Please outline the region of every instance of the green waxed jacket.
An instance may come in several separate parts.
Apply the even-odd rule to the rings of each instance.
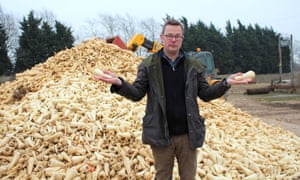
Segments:
[[[166,115],[166,102],[161,63],[161,51],[146,58],[139,66],[137,76],[135,80],[132,84],[122,79],[122,86],[118,87],[114,86],[111,87],[111,91],[119,94],[133,101],[140,101],[147,93],[147,102],[145,115],[143,119],[143,126],[142,139],[143,143],[158,146],[165,147],[170,145],[168,126]],[[185,93],[188,127],[188,134],[192,148],[202,147],[205,136],[205,128],[204,119],[200,115],[197,100],[198,97],[205,101],[209,101],[222,96],[230,87],[226,84],[225,80],[212,86],[209,86],[206,80],[205,69],[204,65],[200,61],[190,57],[185,57],[184,62],[186,78]]]

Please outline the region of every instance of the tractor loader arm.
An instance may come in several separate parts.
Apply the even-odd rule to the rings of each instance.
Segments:
[[[163,46],[158,41],[154,41],[148,40],[148,39],[143,36],[145,35],[139,34],[135,34],[130,40],[127,44],[127,48],[133,51],[137,51],[140,46],[142,46],[148,50],[148,52],[154,53],[160,50]]]

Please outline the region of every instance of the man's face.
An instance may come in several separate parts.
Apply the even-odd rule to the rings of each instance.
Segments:
[[[162,41],[164,46],[164,50],[168,53],[173,54],[178,53],[183,41],[183,33],[181,27],[182,26],[176,25],[167,25],[165,28],[164,34],[161,34],[160,37]]]

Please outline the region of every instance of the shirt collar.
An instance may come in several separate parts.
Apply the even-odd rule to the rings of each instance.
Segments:
[[[178,63],[179,62],[184,59],[185,55],[184,51],[180,50],[178,55],[176,59],[173,61],[163,52],[165,51],[162,51],[162,55],[163,59],[167,61],[172,67],[174,70],[175,68]]]

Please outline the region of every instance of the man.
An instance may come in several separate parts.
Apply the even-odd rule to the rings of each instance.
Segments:
[[[123,79],[108,71],[103,72],[110,76],[95,76],[95,80],[100,80],[112,84],[111,88],[111,92],[119,94],[134,101],[140,101],[147,93],[147,99],[146,112],[143,121],[143,128],[142,139],[144,144],[150,144],[152,151],[155,163],[156,172],[155,179],[162,180],[172,179],[174,160],[176,157],[178,164],[180,178],[188,180],[195,179],[197,166],[197,148],[202,146],[205,138],[205,130],[204,119],[200,116],[197,101],[197,96],[206,102],[222,96],[228,90],[232,84],[240,84],[247,83],[248,80],[237,81],[233,78],[241,73],[234,74],[213,86],[209,86],[206,80],[205,68],[201,62],[191,57],[186,56],[181,47],[184,37],[184,29],[182,24],[178,21],[171,19],[164,24],[160,37],[163,43],[163,49],[156,53],[144,59],[139,66],[137,76],[134,82],[131,84]]]

